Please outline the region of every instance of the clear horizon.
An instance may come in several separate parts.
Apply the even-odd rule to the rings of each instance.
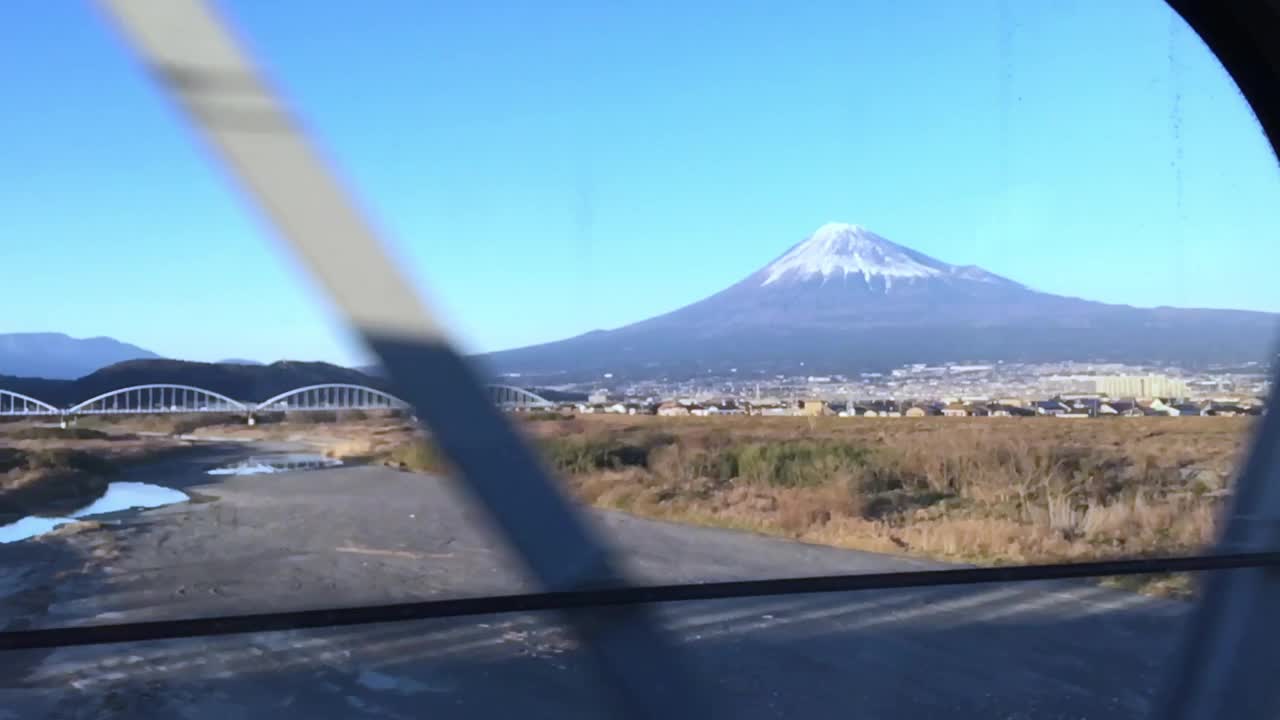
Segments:
[[[381,226],[404,267],[471,353],[506,349],[628,324],[695,302],[751,274],[829,220],[860,224],[891,241],[952,264],[978,266],[1045,292],[1140,306],[1212,307],[1280,312],[1272,275],[1280,213],[1280,171],[1245,101],[1199,39],[1160,2],[1116,6],[1092,1],[1058,8],[991,2],[959,8],[940,1],[906,9],[890,2],[780,9],[766,4],[564,9],[427,8],[411,3],[383,6],[380,15],[342,7],[224,2],[219,6],[239,27]],[[31,5],[11,9],[0,42],[25,71],[0,75],[0,92],[22,101],[0,117],[6,143],[0,183],[10,242],[6,322],[0,332],[61,332],[76,337],[107,336],[181,359],[324,360],[352,366],[366,362],[313,286],[229,188],[102,19],[82,5]]]

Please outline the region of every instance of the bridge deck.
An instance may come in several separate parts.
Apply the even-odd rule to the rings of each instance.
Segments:
[[[288,412],[409,410],[406,402],[385,391],[361,385],[335,383],[301,387],[277,395],[259,403],[240,401],[204,388],[173,384],[150,384],[117,389],[64,408],[12,391],[0,389],[0,416],[63,416],[220,413],[252,416],[256,413]],[[555,404],[529,391],[508,385],[490,385],[489,390],[494,403],[506,410],[549,408]]]

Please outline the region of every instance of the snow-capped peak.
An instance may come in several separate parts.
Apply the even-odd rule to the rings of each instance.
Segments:
[[[925,278],[950,274],[953,267],[897,245],[858,225],[832,222],[820,227],[811,235],[765,268],[762,285],[769,285],[784,279],[804,280],[820,274],[824,280],[833,276],[843,278],[851,274],[861,275],[869,283],[873,275],[885,278]]]

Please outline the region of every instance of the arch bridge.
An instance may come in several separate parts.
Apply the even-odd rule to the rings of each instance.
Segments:
[[[410,408],[406,402],[382,390],[355,384],[331,383],[297,388],[256,403],[239,401],[217,392],[193,386],[176,384],[153,384],[133,386],[106,392],[66,408],[61,408],[17,392],[0,389],[0,416],[40,416],[117,415],[210,413],[241,414],[251,417],[256,413],[355,410],[402,410]],[[510,385],[488,385],[492,401],[504,410],[522,410],[554,407],[554,403],[530,391]]]
[[[253,406],[253,412],[287,412],[337,410],[395,410],[408,408],[408,403],[386,392],[365,386],[352,384],[318,384],[294,389],[277,395]]]
[[[192,386],[172,384],[150,384],[123,388],[104,393],[72,406],[62,412],[66,415],[156,414],[193,413],[244,413],[249,411],[249,406],[219,393]]]
[[[0,416],[40,416],[59,415],[63,411],[47,403],[23,394],[0,389]]]
[[[365,386],[349,384],[321,384],[294,389],[258,403],[250,408],[252,412],[296,412],[338,410],[400,410],[409,408],[408,403],[389,393]],[[506,385],[488,385],[489,394],[494,403],[505,409],[512,410],[554,407],[553,403],[538,395],[522,388]]]
[[[499,407],[509,410],[548,408],[554,407],[555,404],[536,394],[522,388],[506,385],[491,384],[487,387],[492,399]]]

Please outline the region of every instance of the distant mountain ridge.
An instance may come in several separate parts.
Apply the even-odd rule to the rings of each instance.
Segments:
[[[898,244],[857,225],[830,222],[733,286],[674,311],[611,330],[598,330],[563,340],[482,355],[475,358],[491,376],[514,373],[525,387],[553,386],[612,373],[615,379],[693,376],[737,368],[745,371],[823,374],[885,369],[913,362],[1048,362],[1070,360],[1147,364],[1170,363],[1188,367],[1272,360],[1280,315],[1255,311],[1133,307],[1045,293],[976,266],[953,265]],[[0,334],[0,387],[44,399],[65,397],[77,400],[130,384],[169,382],[201,386],[244,400],[257,400],[304,384],[350,382],[380,387],[382,372],[377,366],[353,369],[320,363],[274,363],[260,366],[234,360],[220,364],[159,361],[153,352],[108,338],[74,339],[59,333]]]
[[[109,365],[128,360],[161,358],[157,353],[107,337],[74,338],[62,333],[43,333],[14,333],[0,334],[0,375],[27,376],[54,379],[75,379]]]
[[[70,405],[113,390],[137,385],[156,384],[172,384],[189,385],[217,392],[242,401],[259,402],[277,394],[303,386],[330,383],[348,383],[389,390],[385,381],[354,370],[327,363],[282,361],[266,365],[243,365],[220,363],[203,363],[160,359],[156,360],[135,360],[118,363],[73,380],[64,380],[0,375],[0,389],[22,393],[60,407]]]
[[[1254,311],[1131,307],[1040,292],[975,266],[952,265],[892,242],[858,225],[828,223],[757,271],[727,289],[680,309],[612,330],[602,330],[559,341],[480,356],[490,371],[569,378],[609,371],[632,377],[702,373],[733,368],[779,371],[842,372],[863,369],[882,369],[912,362],[1097,360],[1129,363],[1170,362],[1191,367],[1212,363],[1268,359],[1280,316]]]

